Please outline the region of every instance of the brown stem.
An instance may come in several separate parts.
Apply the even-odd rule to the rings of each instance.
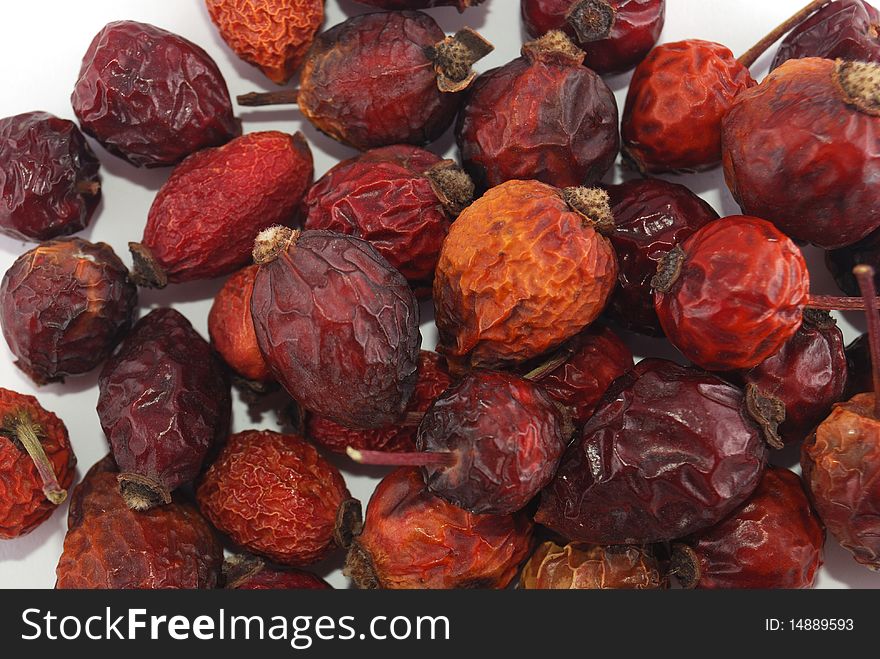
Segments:
[[[868,338],[872,363],[872,370],[874,390],[874,413],[876,418],[880,418],[880,315],[877,308],[876,288],[874,281],[875,270],[869,265],[858,265],[853,268],[853,272],[858,282],[867,310],[866,314],[868,329]]]
[[[101,190],[101,183],[97,180],[81,180],[76,183],[75,189],[78,194],[89,196],[96,196]]]
[[[360,501],[350,497],[342,502],[337,512],[334,528],[334,541],[339,548],[348,549],[352,544],[355,538],[360,535],[363,529],[363,518],[362,507]]]
[[[811,295],[806,306],[811,309],[830,311],[862,311],[866,310],[865,299],[858,297],[828,296],[824,295]]]
[[[568,346],[559,351],[545,362],[523,375],[524,380],[538,381],[548,374],[552,372],[567,361],[573,353],[572,347]]]
[[[272,105],[294,105],[298,104],[299,89],[284,90],[268,92],[252,92],[237,96],[236,100],[239,105],[248,107]]]
[[[614,7],[606,0],[581,0],[573,5],[566,16],[566,22],[576,33],[580,43],[587,43],[604,39],[608,37],[615,23],[617,13]]]
[[[168,280],[167,275],[162,267],[155,258],[149,248],[139,243],[134,242],[130,242],[129,247],[133,260],[133,268],[130,275],[136,286],[161,289],[168,285]]]
[[[458,460],[453,452],[405,452],[391,453],[378,451],[360,450],[347,446],[346,453],[354,461],[361,464],[381,466],[451,466]]]
[[[675,544],[672,548],[672,553],[669,572],[674,575],[684,589],[692,589],[696,587],[700,580],[701,574],[699,558],[690,546],[683,544]]]
[[[443,206],[445,211],[454,219],[468,206],[473,202],[475,194],[475,186],[469,175],[453,160],[443,160],[430,168],[423,174],[427,179],[433,191]]]
[[[124,472],[117,476],[122,497],[129,508],[138,511],[145,511],[160,505],[169,504],[173,501],[170,492],[155,480],[136,473]]]
[[[47,499],[56,506],[60,504],[67,498],[67,491],[59,485],[53,466],[44,450],[39,437],[42,431],[39,425],[35,424],[27,413],[23,411],[12,415],[4,420],[4,431],[12,435],[15,440],[22,446],[32,460],[43,483],[43,491]]]
[[[799,24],[826,4],[831,0],[814,0],[797,12],[766,35],[758,42],[738,58],[738,62],[747,68],[751,67],[772,45]]]

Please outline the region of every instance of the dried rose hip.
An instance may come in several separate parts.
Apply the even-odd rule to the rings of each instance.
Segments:
[[[847,379],[845,399],[851,399],[855,394],[868,392],[873,390],[873,373],[868,334],[862,334],[845,347],[845,351],[847,362]]]
[[[289,135],[275,130],[244,135],[219,148],[202,151],[191,156],[178,166],[157,194],[150,210],[142,241],[129,244],[135,263],[133,276],[139,285],[161,288],[168,283],[214,278],[231,273],[249,263],[254,240],[260,231],[276,224],[289,225],[294,223],[301,202],[313,179],[313,163],[311,151],[302,134]]]
[[[202,512],[218,529],[247,550],[286,565],[305,565],[319,561],[343,542],[339,533],[347,531],[339,526],[348,521],[347,514],[352,504],[359,506],[350,496],[340,472],[319,455],[315,448],[298,436],[265,431],[250,430],[232,435],[198,486],[197,499]]]
[[[839,0],[829,3],[799,25],[787,35],[780,45],[772,64],[771,70],[775,69],[787,60],[808,57],[880,62],[880,12],[863,0]]]
[[[859,296],[859,288],[852,271],[855,266],[859,264],[871,265],[876,270],[880,269],[880,231],[875,231],[861,240],[845,247],[827,251],[825,255],[825,263],[835,280],[839,288],[848,296]],[[880,277],[875,277],[875,285],[880,285]]]
[[[526,515],[475,515],[429,493],[417,468],[400,468],[387,475],[376,488],[368,505],[362,533],[354,540],[347,559],[345,572],[359,588],[403,589],[504,588],[515,578],[519,566],[530,552],[533,526]]]
[[[258,345],[250,310],[250,301],[258,266],[252,265],[244,268],[231,276],[216,295],[208,316],[208,330],[213,346],[231,369],[258,389],[274,380]]]
[[[552,482],[544,489],[535,521],[571,540],[602,544],[641,544],[679,538],[717,524],[752,494],[764,468],[766,449],[757,424],[746,415],[743,392],[711,374],[658,359],[646,359],[615,382],[577,440],[570,445]]]
[[[444,360],[435,353],[422,350],[419,357],[418,376],[413,394],[403,420],[383,428],[371,429],[351,429],[319,416],[310,414],[306,425],[308,438],[322,448],[340,454],[345,454],[347,448],[366,450],[392,452],[416,450],[416,436],[419,423],[430,405],[453,383]]]
[[[396,268],[403,274],[420,297],[430,296],[431,284],[440,249],[450,224],[466,206],[473,201],[474,187],[468,176],[453,161],[443,160],[429,151],[408,145],[396,145],[371,150],[335,166],[313,185],[305,199],[305,229],[328,230],[355,236],[368,241]]]
[[[240,127],[234,117],[226,83],[216,64],[203,49],[182,37],[148,24],[130,21],[108,23],[94,38],[85,54],[71,100],[75,112],[83,129],[109,151],[137,166],[155,167],[173,165],[195,151],[224,143],[240,133]]]
[[[599,74],[620,73],[632,68],[642,60],[657,42],[665,22],[665,0],[521,0],[522,17],[527,31],[533,37],[539,37],[551,30],[564,30],[586,54],[584,64]]]
[[[262,105],[294,102],[310,122],[332,138],[361,150],[396,144],[425,144],[439,138],[452,123],[463,99],[461,91],[468,87],[476,74],[471,69],[471,65],[492,51],[492,46],[469,28],[460,31],[453,37],[446,37],[432,17],[417,11],[369,13],[355,16],[317,35],[300,75],[300,89],[285,92],[253,93],[237,97],[240,105]]]
[[[0,232],[24,240],[46,240],[80,231],[88,225],[101,197],[98,160],[75,124],[45,112],[30,112],[0,119]]]
[[[486,0],[355,0],[361,4],[367,5],[383,9],[390,10],[421,9],[440,6],[456,6],[461,13],[466,9],[480,4]]]
[[[76,458],[71,447],[66,427],[58,417],[41,407],[35,398],[0,388],[0,539],[10,539],[25,535],[48,519],[59,504],[63,502],[73,481],[76,464]]]
[[[581,425],[589,419],[610,384],[633,367],[634,363],[632,353],[623,341],[607,327],[593,325],[574,337],[542,364],[528,370],[528,366],[520,368],[526,378],[537,383],[554,399],[564,406],[575,424]]]
[[[502,515],[517,512],[526,506],[553,476],[572,432],[554,402],[541,387],[515,375],[499,372],[477,371],[466,375],[436,400],[427,411],[419,426],[417,441],[418,452],[390,454],[350,449],[348,455],[359,462],[370,464],[421,466],[429,492],[473,513]]]
[[[229,430],[231,401],[229,383],[221,365],[208,344],[179,312],[165,308],[154,310],[137,322],[131,332],[103,368],[99,380],[98,415],[121,473],[119,477],[122,493],[129,506],[140,511],[171,500],[171,491],[196,478],[210,449],[225,438]]]
[[[616,159],[619,143],[617,104],[612,92],[599,76],[582,65],[584,54],[562,32],[554,31],[522,47],[522,57],[480,76],[474,84],[456,125],[456,137],[464,166],[479,186],[486,188],[514,179],[532,179],[560,187],[587,185],[601,179]]]
[[[563,547],[549,540],[540,545],[524,567],[520,577],[519,588],[526,589],[658,589],[667,587],[667,581],[661,570],[658,562],[649,548],[622,545],[605,547],[580,543],[569,543]]]
[[[801,325],[803,310],[809,300],[809,276],[803,256],[795,244],[768,222],[754,217],[732,216],[706,225],[664,257],[653,283],[655,290],[655,307],[662,327],[669,340],[691,361],[707,370],[734,370],[751,368],[778,351]]]
[[[92,370],[109,356],[116,344],[131,326],[137,299],[137,289],[130,280],[127,269],[108,244],[93,243],[77,238],[66,238],[43,243],[19,257],[5,274],[0,289],[0,322],[5,340],[16,359],[15,364],[38,384],[62,380],[68,375],[76,375]]]
[[[281,570],[267,566],[265,562],[258,558],[252,557],[243,558],[239,557],[233,557],[224,563],[225,588],[240,590],[275,590],[298,589],[333,589],[326,581],[304,570],[292,569]]]
[[[205,0],[212,21],[218,29],[222,38],[241,59],[256,66],[273,82],[283,84],[289,80],[305,56],[324,18],[324,0],[270,0],[256,3],[249,0]]]
[[[663,335],[655,309],[651,281],[657,270],[658,263],[669,251],[707,223],[719,217],[712,207],[684,186],[659,179],[638,179],[607,187],[615,223],[614,231],[609,236],[618,258],[618,283],[605,312],[614,320],[630,330],[649,335]]]
[[[808,499],[799,476],[787,469],[770,466],[765,472],[755,492],[741,507],[716,526],[688,538],[685,543],[676,545],[673,550],[672,571],[684,588],[749,588],[774,589],[810,588],[813,584],[822,561],[825,532]]]
[[[876,90],[880,80],[880,65],[806,58],[788,61],[771,74],[756,88],[739,96],[723,120],[724,172],[728,186],[745,213],[767,218],[790,237],[813,243],[827,249],[842,247],[854,243],[880,227],[880,206],[876,204],[878,178],[880,174],[880,152],[875,148],[876,136],[880,130],[880,100]]]
[[[275,377],[304,408],[345,426],[357,428],[380,428],[400,420],[412,395],[417,378],[420,339],[417,303],[405,279],[368,243],[360,239],[327,231],[297,231],[275,226],[261,233],[254,246],[254,261],[260,265],[253,288],[251,308],[258,343]]]
[[[117,478],[111,463],[101,461],[91,469],[82,483],[75,488],[71,498],[72,506],[76,501],[76,515],[72,507],[63,552],[56,569],[56,589],[127,589],[214,588],[218,585],[223,557],[222,548],[209,525],[194,506],[178,501],[144,512],[130,510],[120,495]]]
[[[615,285],[617,272],[616,257],[609,241],[602,234],[613,224],[606,194],[602,190],[581,188],[558,189],[536,181],[509,181],[492,189],[466,209],[453,224],[442,249],[436,273],[433,292],[439,338],[438,351],[449,359],[451,366],[495,367],[525,361],[554,349],[598,318]]]

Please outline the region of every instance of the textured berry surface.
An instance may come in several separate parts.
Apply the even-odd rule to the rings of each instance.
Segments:
[[[745,415],[743,392],[711,374],[658,359],[647,359],[616,381],[578,439],[569,446],[553,481],[542,493],[540,508],[534,520],[569,539],[600,544],[638,544],[675,539],[715,525],[747,499],[757,486],[764,467],[766,450],[757,425]]]
[[[241,132],[233,115],[230,97],[223,76],[210,56],[197,45],[179,36],[148,24],[131,21],[119,21],[108,24],[96,35],[85,54],[71,100],[74,110],[84,131],[95,138],[109,151],[135,165],[152,167],[173,165],[192,153],[206,147],[221,145]]]
[[[605,547],[580,543],[571,543],[564,546],[549,541],[541,544],[523,568],[518,586],[523,589],[657,589],[666,587],[667,583],[658,562],[649,549],[632,546],[615,546]]]
[[[81,133],[74,123],[43,112],[29,112],[0,119],[0,232],[25,240],[44,240],[81,231],[88,225],[100,199],[99,162]]]
[[[324,12],[324,0],[272,0],[257,2],[250,0],[205,0],[209,14],[224,40],[239,57],[261,69],[266,76],[275,83],[284,84],[292,77],[299,64],[305,56],[323,20]]]
[[[333,588],[322,579],[308,572],[300,570],[279,570],[268,568],[263,568],[259,572],[238,581],[233,585],[229,585],[225,587],[240,590],[275,590],[298,589],[329,589]]]
[[[320,456],[314,448],[298,436],[253,430],[234,434],[206,473],[198,487],[197,498],[201,510],[212,523],[235,542],[252,552],[282,564],[305,565],[319,561],[335,548],[334,531],[339,506],[350,496],[339,471]]]
[[[404,589],[504,588],[513,580],[531,548],[532,524],[525,515],[474,515],[429,493],[417,468],[401,468],[392,472],[381,481],[374,492],[367,509],[363,532],[353,543],[345,569],[360,588]]]
[[[0,321],[5,339],[20,368],[40,385],[92,370],[108,357],[116,344],[131,326],[137,300],[137,289],[129,278],[127,269],[108,244],[93,243],[77,238],[68,238],[43,243],[19,257],[5,274],[0,289]]]

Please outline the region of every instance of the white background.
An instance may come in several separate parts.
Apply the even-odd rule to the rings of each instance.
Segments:
[[[182,35],[205,48],[221,68],[233,96],[258,88],[275,88],[258,70],[238,60],[218,36],[201,0],[90,0],[86,2],[32,0],[4,3],[0,23],[0,117],[40,109],[73,120],[69,99],[84,53],[95,33],[111,20],[129,19],[148,22]],[[719,41],[740,54],[807,0],[669,0],[666,26],[660,41],[696,38]],[[79,235],[89,240],[109,242],[128,265],[127,241],[139,240],[151,200],[171,170],[138,170],[93,144],[102,162],[103,200],[90,227]],[[107,444],[95,414],[97,371],[38,389],[12,365],[12,358],[4,342],[0,341],[0,386],[37,395],[42,405],[65,420],[78,458],[80,475],[107,452]],[[65,531],[66,504],[40,527],[22,539],[0,541],[0,587],[52,587]],[[518,56],[524,34],[519,24],[519,0],[488,0],[484,6],[459,14],[451,7],[429,11],[448,33],[466,24],[476,28],[496,46],[496,51],[476,66],[481,71],[498,66]],[[268,129],[304,132],[312,146],[318,177],[339,160],[355,153],[316,132],[292,107],[243,109],[239,113],[246,132]],[[221,281],[172,286],[163,291],[141,291],[141,309],[174,304],[206,336],[206,313]],[[833,540],[829,540],[818,587],[880,587],[880,576],[858,565]],[[725,188],[719,171],[677,178],[711,203],[724,216],[739,211]],[[366,504],[380,470],[354,468],[343,460],[338,460],[351,492]],[[815,293],[837,293],[817,250],[807,249]],[[278,428],[273,413],[253,420],[235,392],[234,430],[256,427]],[[349,0],[327,0],[325,28],[366,9]],[[626,335],[636,354],[678,358],[676,353],[663,343]],[[31,245],[0,236],[0,273]],[[340,571],[341,555],[315,568],[336,587],[348,586]],[[862,317],[851,313],[841,324],[849,340],[865,329]],[[622,111],[629,74],[608,79]],[[759,80],[765,73],[775,48],[751,69]],[[452,155],[453,140],[448,134],[431,149]],[[790,450],[774,458],[787,466],[795,466],[798,453]],[[424,347],[433,347],[436,338],[432,325],[423,326]],[[606,180],[620,180],[620,169],[615,167]]]

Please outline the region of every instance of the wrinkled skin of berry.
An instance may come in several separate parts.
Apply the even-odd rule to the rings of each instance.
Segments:
[[[460,365],[489,368],[513,364],[540,356],[555,348],[590,324],[601,312],[616,283],[617,263],[610,242],[587,220],[567,205],[558,189],[536,181],[510,181],[492,189],[466,209],[453,224],[442,249],[436,273],[433,292],[436,321],[439,333],[438,352],[445,355],[455,369]]]
[[[75,124],[45,112],[30,112],[0,119],[0,232],[18,239],[41,241],[77,232],[87,227],[100,199],[99,161]]]
[[[223,144],[242,132],[233,115],[231,102],[224,78],[215,63],[203,49],[182,37],[145,23],[119,21],[108,24],[95,36],[85,55],[71,99],[74,111],[84,132],[92,136],[110,152],[137,166],[156,167],[173,165],[198,150]]]
[[[222,38],[241,59],[259,68],[269,79],[278,84],[284,84],[288,82],[305,56],[324,18],[324,0],[271,0],[255,3],[248,0],[206,0],[206,5],[212,21],[218,29]]]
[[[666,588],[668,584],[657,560],[649,548],[630,546],[613,546],[605,547],[583,543],[569,543],[563,547],[549,540],[540,545],[524,567],[518,584],[521,589],[558,589],[563,590],[586,589],[657,589]]]
[[[300,570],[279,570],[265,567],[258,572],[240,580],[231,585],[225,587],[240,590],[267,590],[308,589],[333,589],[326,581],[308,572]]]
[[[151,207],[141,243],[132,249],[135,257],[135,275],[141,285],[162,286],[164,277],[170,282],[210,279],[229,274],[250,263],[254,240],[260,231],[274,225],[292,226],[296,221],[300,204],[313,179],[313,161],[310,149],[302,134],[291,135],[275,131],[266,131],[247,134],[215,149],[204,150],[189,157],[177,167],[158,193]],[[148,267],[138,263],[138,255],[145,249],[152,260]],[[159,270],[158,278],[151,273]]]
[[[553,481],[543,491],[535,520],[570,540],[602,544],[642,544],[679,538],[717,524],[751,495],[757,486],[764,468],[766,449],[758,427],[745,413],[742,391],[708,373],[658,359],[646,359],[614,383],[579,437],[568,447]]]
[[[827,251],[825,255],[825,263],[835,280],[839,288],[848,296],[860,296],[860,290],[857,282],[853,274],[853,268],[859,264],[869,265],[874,268],[875,273],[880,272],[880,231],[874,231],[863,239],[849,246]],[[875,274],[875,286],[880,287],[880,274]]]
[[[827,419],[821,423],[803,445],[801,463],[805,481],[814,507],[830,533],[841,545],[852,553],[856,561],[874,570],[880,570],[880,423],[874,414],[874,393],[862,393],[845,402],[837,404]]]
[[[801,325],[803,312],[809,297],[809,276],[803,256],[796,245],[767,221],[748,216],[732,216],[707,224],[680,245],[685,254],[679,274],[666,292],[655,290],[655,308],[666,336],[686,357],[702,368],[720,371],[746,369],[755,366],[780,350]]]
[[[329,230],[356,236],[370,242],[384,258],[403,274],[420,297],[430,296],[431,284],[441,246],[454,217],[446,210],[425,173],[443,160],[437,156],[421,148],[404,145],[395,145],[371,150],[334,166],[312,186],[305,199],[305,229]]]
[[[563,360],[548,371],[541,364],[524,366],[517,370],[527,374],[528,379],[540,384],[549,396],[564,406],[575,424],[580,426],[589,419],[610,384],[633,367],[634,363],[632,352],[614,332],[603,326],[593,325],[574,337],[555,353],[544,360],[544,364],[553,365],[557,359]]]
[[[841,85],[841,76],[852,70],[851,64],[814,58],[789,60],[764,79],[760,86],[740,95],[723,120],[724,172],[727,185],[745,214],[766,218],[791,237],[829,249],[851,245],[880,227],[880,207],[876,203],[876,182],[880,176],[880,149],[877,137],[880,132],[880,118],[855,107]],[[880,68],[873,74],[880,76]]]
[[[500,372],[477,371],[465,376],[436,400],[426,413],[419,427],[417,438],[417,449],[429,452],[451,452],[457,460],[451,465],[430,465],[422,468],[428,491],[472,513],[504,515],[523,509],[553,477],[571,434],[562,415],[550,397],[540,386],[514,375]]]
[[[583,66],[583,53],[560,32],[553,32],[537,41],[527,43],[522,50],[522,56],[503,66],[484,73],[474,83],[456,126],[456,137],[464,166],[479,188],[490,188],[510,180],[538,180],[561,188],[590,184],[601,179],[613,163],[619,150],[618,111],[613,93],[597,74]]]
[[[91,470],[72,495],[71,504],[76,503],[76,515],[71,516],[62,554],[56,569],[56,589],[210,589],[218,586],[224,551],[210,526],[193,505],[177,501],[145,512],[132,511],[120,495],[117,475],[109,464],[102,461]]]
[[[98,417],[110,444],[114,458],[124,477],[131,474],[133,483],[146,478],[153,495],[167,502],[171,491],[196,479],[211,448],[226,438],[230,425],[231,402],[229,382],[221,365],[208,344],[176,309],[155,309],[137,322],[131,332],[104,366],[99,379]]]
[[[426,8],[442,6],[450,6],[457,7],[461,13],[467,8],[477,6],[486,0],[356,0],[358,3],[387,10],[425,9]]]
[[[656,44],[665,23],[665,0],[521,0],[521,10],[523,22],[528,33],[533,37],[538,37],[551,30],[564,30],[586,54],[584,64],[599,74],[621,73],[635,67]],[[579,27],[589,39],[580,39],[576,28],[579,24],[575,11],[582,5],[587,7],[591,5],[611,7],[614,17],[608,30],[595,30],[588,22]]]
[[[44,483],[32,459],[12,431],[12,419],[19,415],[25,415],[36,429],[38,438],[60,487],[66,490],[70,488],[75,475],[76,459],[64,423],[52,413],[44,409],[34,397],[0,388],[0,539],[11,539],[25,535],[48,519],[58,506],[49,500],[44,491]]]
[[[847,363],[847,381],[845,399],[850,399],[857,394],[873,391],[874,387],[873,381],[872,362],[867,334],[862,334],[845,347],[845,351]]]
[[[505,588],[516,576],[519,566],[530,554],[533,525],[526,515],[475,515],[429,493],[418,468],[400,468],[387,475],[378,485],[369,502],[362,534],[355,539],[346,562],[345,572],[359,588],[406,589]]]
[[[655,336],[663,336],[655,310],[651,281],[663,256],[707,223],[719,217],[712,207],[684,186],[659,179],[636,179],[620,184],[607,187],[615,220],[615,228],[609,236],[618,257],[618,282],[606,312],[613,320],[632,331]]]
[[[741,92],[757,84],[744,66],[737,61],[729,49],[719,44],[700,40],[689,40],[659,45],[636,67],[626,98],[621,129],[624,153],[642,173],[709,170],[721,163],[722,155],[721,127],[723,118]]]
[[[683,586],[705,589],[792,589],[812,587],[822,562],[825,530],[811,506],[798,475],[786,469],[771,466],[765,471],[755,492],[744,504],[719,524],[687,539],[685,544],[674,549],[672,566]]]
[[[137,301],[137,289],[129,278],[128,271],[109,245],[102,243],[91,243],[78,238],[66,238],[43,243],[19,257],[5,274],[0,289],[0,322],[7,345],[18,360],[14,363],[38,384],[62,380],[67,376],[88,372],[104,361],[131,326]]]
[[[398,421],[404,413],[416,384],[420,341],[418,305],[405,279],[368,243],[353,237],[326,231],[307,231],[285,235],[276,258],[259,266],[250,303],[258,343],[275,377],[304,408],[345,426],[356,428],[382,428]]]
[[[338,454],[345,454],[348,447],[355,449],[390,452],[407,452],[416,450],[416,437],[419,421],[412,421],[416,417],[420,420],[433,402],[453,383],[443,358],[435,353],[422,350],[419,357],[418,376],[413,395],[403,420],[383,428],[373,429],[355,429],[347,428],[323,417],[312,415],[307,419],[306,432],[308,439],[322,448]]]
[[[824,6],[791,31],[782,41],[771,66],[772,71],[787,60],[809,57],[817,57],[834,60],[839,58],[854,61],[880,62],[880,12],[863,0],[837,0]]]
[[[256,554],[285,565],[306,565],[319,561],[336,548],[334,537],[337,514],[342,503],[351,497],[339,471],[319,455],[313,447],[300,437],[267,431],[250,430],[232,435],[216,460],[206,472],[197,489],[197,498],[200,509],[216,528],[228,536],[237,544]]]
[[[250,265],[230,276],[216,295],[208,316],[208,329],[212,344],[228,366],[240,376],[251,382],[258,383],[268,383],[274,380],[270,370],[259,348],[250,311],[250,301],[258,266]]]

